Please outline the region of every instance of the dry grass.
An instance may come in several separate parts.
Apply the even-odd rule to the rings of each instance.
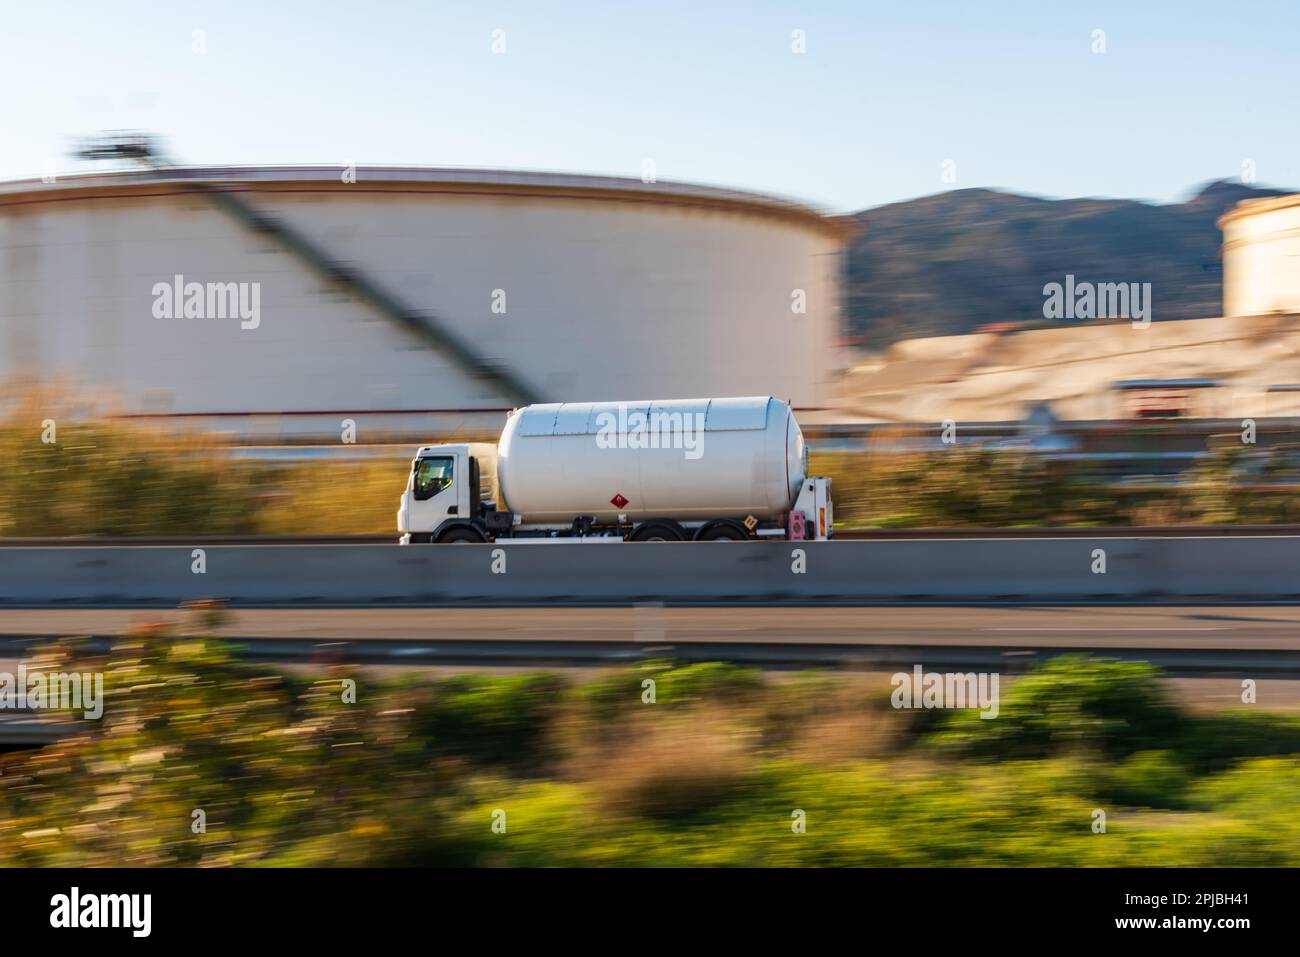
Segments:
[[[615,812],[633,817],[667,819],[700,814],[744,795],[750,785],[756,758],[752,749],[754,737],[735,721],[702,709],[688,712],[648,714],[626,721],[618,747],[595,746],[576,753],[568,763],[569,774],[589,782]]]
[[[339,535],[390,534],[397,538],[396,513],[410,467],[409,462],[384,460],[373,462],[325,462],[294,466],[283,471],[275,481],[276,489],[258,511],[257,532],[266,535]]]
[[[894,750],[895,743],[901,736],[901,722],[876,710],[859,707],[855,710],[836,711],[812,716],[794,739],[789,755],[797,760],[835,764],[885,755]]]

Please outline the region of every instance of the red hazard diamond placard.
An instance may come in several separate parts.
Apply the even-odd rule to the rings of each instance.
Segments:
[[[619,509],[628,504],[629,500],[620,493],[617,493],[609,502]]]

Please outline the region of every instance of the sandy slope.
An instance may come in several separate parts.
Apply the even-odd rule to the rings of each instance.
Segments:
[[[1111,388],[1116,381],[1136,379],[1215,378],[1222,386],[1200,397],[1207,407],[1204,413],[1215,417],[1300,415],[1300,392],[1266,392],[1270,385],[1300,383],[1300,316],[1267,316],[1207,319],[1154,323],[1143,330],[1121,323],[899,341],[879,355],[862,358],[837,381],[839,420],[888,421],[992,421],[1020,419],[1036,403],[1048,401],[1058,416],[1069,419],[1106,419],[1124,415],[1124,399]]]

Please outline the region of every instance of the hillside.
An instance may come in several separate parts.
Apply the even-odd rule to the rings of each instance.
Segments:
[[[900,339],[968,333],[985,324],[1011,322],[1043,323],[1043,285],[1073,274],[1078,281],[1152,283],[1153,321],[1207,318],[1221,314],[1221,236],[1216,219],[1240,200],[1286,193],[1224,181],[1210,182],[1185,203],[1158,205],[1128,200],[1092,199],[1051,200],[985,189],[957,190],[858,212],[850,218],[860,225],[847,251],[845,293],[848,317],[845,333],[873,351]]]

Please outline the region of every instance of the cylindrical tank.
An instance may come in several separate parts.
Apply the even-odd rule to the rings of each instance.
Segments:
[[[535,404],[512,412],[499,440],[497,468],[499,506],[522,516],[524,524],[566,524],[579,516],[592,516],[602,522],[614,522],[620,514],[635,522],[655,517],[687,521],[729,517],[771,520],[790,507],[807,473],[807,451],[801,431],[789,404],[768,396],[757,397],[627,402]]]
[[[107,409],[178,427],[205,429],[266,442],[335,439],[341,418],[353,418],[360,434],[437,440],[498,433],[510,408],[529,401],[482,372],[496,367],[544,402],[600,397],[778,394],[802,409],[827,406],[841,281],[841,251],[853,228],[849,221],[781,199],[711,187],[596,176],[464,169],[360,168],[354,178],[325,166],[122,171],[0,184],[0,378],[38,378],[77,386],[76,398],[103,402]],[[388,311],[323,279],[305,246],[379,290],[399,308]],[[277,227],[266,233],[193,191],[198,182],[239,199]],[[222,291],[234,283],[249,305],[248,321],[228,308]],[[189,319],[190,288],[203,289],[204,305]],[[451,351],[427,333],[440,328],[462,347]]]
[[[1236,317],[1300,313],[1300,194],[1244,201],[1223,215],[1218,222],[1223,232],[1222,258],[1223,267],[1224,317]]]

